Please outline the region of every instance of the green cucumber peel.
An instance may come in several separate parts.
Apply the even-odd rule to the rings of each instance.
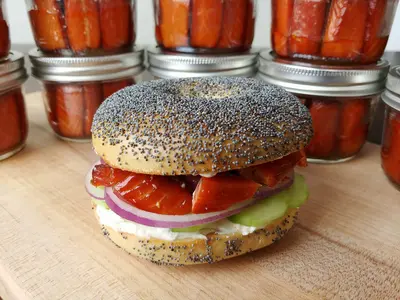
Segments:
[[[106,209],[110,209],[104,200],[99,200],[92,198],[92,202],[98,206],[100,206]]]
[[[201,225],[193,226],[190,227],[180,228],[172,228],[171,231],[174,232],[197,232],[204,228],[207,225],[205,224]]]
[[[231,222],[242,225],[252,227],[263,227],[284,216],[288,208],[297,208],[303,204],[307,200],[309,192],[303,176],[295,174],[294,182],[291,187],[277,194],[260,201],[239,213],[228,218]]]

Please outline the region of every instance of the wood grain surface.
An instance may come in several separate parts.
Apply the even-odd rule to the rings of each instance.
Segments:
[[[298,224],[283,240],[272,246],[254,253],[215,264],[187,267],[161,267],[128,255],[116,247],[103,236],[91,210],[90,202],[83,185],[84,177],[95,157],[89,144],[66,143],[56,139],[47,123],[40,94],[33,94],[26,99],[30,121],[30,133],[27,146],[21,153],[0,163],[0,295],[4,300],[23,299],[268,299],[400,299],[400,192],[388,183],[380,167],[379,146],[367,145],[357,159],[347,163],[335,165],[312,165],[301,172],[306,175],[311,194],[309,201],[301,210]]]

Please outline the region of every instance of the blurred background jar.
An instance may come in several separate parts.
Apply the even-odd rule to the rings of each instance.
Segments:
[[[164,51],[157,47],[152,47],[147,49],[148,63],[149,67],[148,69],[152,77],[150,79],[186,78],[191,77],[231,76],[242,77],[252,77],[256,75],[258,67],[258,56],[259,52],[256,48],[243,53],[219,55],[201,54],[194,55]]]
[[[60,138],[71,141],[91,141],[91,127],[94,114],[102,102],[109,96],[121,89],[141,81],[141,76],[144,69],[143,60],[144,52],[141,48],[130,53],[108,56],[86,57],[47,57],[35,48],[29,54],[32,65],[32,75],[41,81],[44,90],[43,95],[44,103],[49,123],[54,131]]]
[[[155,17],[155,34],[158,45],[164,49],[180,52],[213,53],[244,51],[250,49],[254,36],[256,13],[256,0],[153,0]]]
[[[396,185],[400,190],[400,66],[391,67],[386,85],[386,90],[382,95],[382,99],[385,104],[385,117],[383,135],[381,156],[382,162],[382,167],[388,179]]]
[[[368,137],[368,141],[380,145],[382,141],[383,126],[384,124],[385,106],[386,106],[381,97],[378,102],[375,113],[373,118]],[[389,51],[384,53],[383,59],[387,60],[391,66],[395,66],[400,65],[400,52],[393,51]]]
[[[24,64],[24,57],[22,53],[12,51],[4,62],[0,66],[0,160],[5,159],[19,152],[25,145],[28,132],[28,125],[22,87],[28,76]]]
[[[8,55],[10,50],[10,43],[11,45],[10,38],[9,29],[7,16],[6,13],[6,1],[4,0],[0,0],[0,60],[6,59]]]
[[[35,41],[39,49],[48,54],[59,54],[69,56],[77,56],[91,54],[103,54],[118,53],[130,50],[134,44],[136,36],[136,13],[135,0],[26,0],[29,17]]]
[[[337,0],[272,0],[272,20],[271,37],[272,47],[276,54],[282,57],[311,60],[321,60],[332,63],[345,64],[368,64],[377,62],[383,54],[387,43],[398,4],[398,0],[369,1],[365,0],[353,0],[349,1]]]
[[[377,64],[357,67],[345,67],[299,63],[273,56],[267,51],[260,54],[260,64],[259,77],[269,83],[277,85],[295,94],[309,110],[313,121],[314,137],[306,149],[306,153],[310,162],[316,162],[329,163],[346,161],[356,156],[366,141],[370,122],[379,96],[385,87],[385,81],[389,68],[388,61],[380,60]]]

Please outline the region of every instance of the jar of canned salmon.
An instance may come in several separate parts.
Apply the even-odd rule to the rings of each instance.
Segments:
[[[10,50],[10,37],[9,30],[8,21],[6,13],[6,5],[5,0],[0,0],[0,60],[7,58],[8,55]]]
[[[381,151],[382,167],[389,180],[393,183],[400,189],[400,66],[391,68],[386,85],[386,90],[382,95],[382,99],[385,104],[385,119],[383,132],[382,149]]]
[[[274,57],[268,51],[260,54],[260,64],[259,77],[267,82],[281,87],[296,95],[309,110],[313,121],[314,136],[310,143],[305,149],[309,161],[327,163],[347,161],[357,155],[366,141],[370,122],[379,96],[385,87],[385,81],[389,68],[388,62],[384,60],[372,65],[356,67],[344,67],[324,65],[312,65]]]
[[[272,0],[272,18],[271,37],[272,47],[277,55],[288,58],[323,61],[340,64],[365,64],[376,63],[382,56],[387,43],[398,4],[398,0],[371,1],[367,0],[329,0]]]
[[[15,51],[11,51],[7,58],[0,66],[0,160],[3,160],[19,152],[25,145],[28,132],[27,118],[22,87],[28,76],[25,68],[24,67],[24,55]]]
[[[34,37],[38,48],[45,53],[52,54],[59,54],[69,56],[78,56],[92,54],[102,55],[103,54],[118,53],[129,51],[132,47],[135,41],[136,33],[135,27],[136,23],[136,13],[135,0],[32,0],[26,0],[29,17]]]
[[[199,77],[224,76],[251,77],[256,75],[258,67],[258,57],[259,51],[255,49],[239,54],[212,55],[210,54],[196,54],[198,55],[171,52],[162,50],[157,47],[147,48],[149,70],[153,79],[157,79]]]
[[[43,88],[43,99],[49,123],[56,134],[62,139],[72,141],[89,141],[91,137],[91,127],[94,114],[99,106],[107,97],[121,89],[134,84],[142,79],[144,51],[139,49],[130,53],[107,56],[85,57],[48,57],[35,48],[29,54],[32,65],[32,75],[41,81]]]
[[[180,52],[211,53],[244,51],[249,49],[253,43],[255,25],[257,0],[153,0],[154,4],[155,20],[155,34],[158,45],[165,49]]]

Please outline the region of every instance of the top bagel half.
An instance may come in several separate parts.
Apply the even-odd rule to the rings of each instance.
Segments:
[[[168,175],[209,175],[273,161],[305,147],[311,139],[313,134],[311,117],[306,107],[302,105],[295,96],[278,87],[270,85],[256,79],[225,77],[176,79],[150,81],[128,87],[112,95],[103,103],[95,114],[92,127],[93,145],[96,152],[106,163],[113,167],[141,174]]]

